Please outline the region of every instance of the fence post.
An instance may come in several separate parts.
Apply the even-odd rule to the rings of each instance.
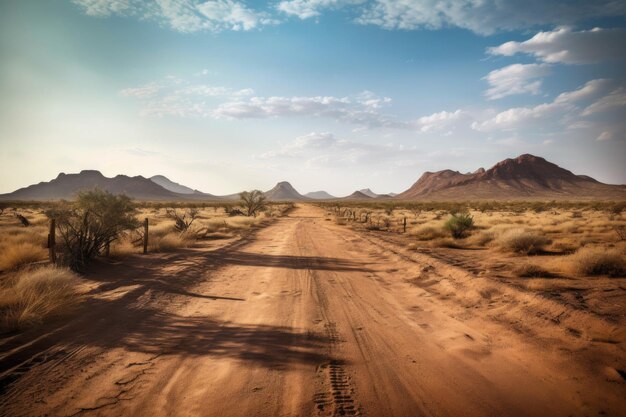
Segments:
[[[148,228],[149,230],[148,222],[148,218],[145,218],[144,223],[144,233],[143,252],[145,254],[147,254],[148,248]]]
[[[51,263],[56,264],[56,238],[55,234],[56,230],[56,222],[54,218],[51,218],[50,221],[48,240],[49,258]]]
[[[406,217],[404,217],[403,222],[403,232],[406,233],[407,221]]]

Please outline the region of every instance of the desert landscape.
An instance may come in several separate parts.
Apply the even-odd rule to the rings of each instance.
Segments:
[[[626,3],[612,0],[569,1],[457,0],[5,0],[0,1],[0,417],[626,417]]]
[[[624,189],[577,176],[538,157],[522,156],[494,166],[509,173],[497,183],[450,183],[448,171],[425,175],[408,190],[395,196],[369,196],[360,190],[348,197],[317,200],[301,195],[285,181],[270,190],[223,197],[192,191],[188,194],[168,194],[181,184],[120,176],[112,180],[91,172],[68,175],[3,196],[0,249],[2,336],[0,411],[6,416],[35,415],[371,415],[376,416],[453,415],[477,416],[618,415],[624,412],[626,322],[626,227]],[[114,203],[129,216],[93,254],[77,263],[74,235],[98,241],[80,234],[88,211],[106,219]],[[491,199],[459,201],[409,199],[411,193],[433,195],[447,187],[490,194]],[[498,198],[511,182],[520,196],[536,195],[534,200]],[[56,218],[55,261],[51,263],[50,222]],[[595,189],[612,194],[617,200],[595,200]],[[100,222],[89,227],[94,235],[103,230]],[[159,193],[177,200],[149,200]],[[545,186],[533,182],[539,169]],[[30,201],[8,199],[27,195]]]

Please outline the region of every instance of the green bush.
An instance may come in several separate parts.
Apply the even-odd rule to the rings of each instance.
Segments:
[[[444,225],[444,228],[450,232],[453,238],[458,239],[463,238],[465,235],[474,225],[473,217],[467,213],[455,213],[448,219]]]

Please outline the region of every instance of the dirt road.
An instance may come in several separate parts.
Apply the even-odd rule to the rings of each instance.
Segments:
[[[97,268],[87,276],[99,285],[78,317],[45,332],[5,338],[1,344],[0,368],[3,392],[0,404],[0,415],[209,416],[562,416],[625,415],[626,386],[618,371],[624,365],[623,344],[607,346],[613,369],[587,343],[567,334],[523,331],[498,318],[496,307],[486,294],[480,302],[458,303],[459,294],[469,291],[467,272],[427,258],[413,258],[372,238],[325,220],[322,210],[304,205],[258,233],[251,241],[232,244],[219,250],[196,249],[177,254],[137,257],[123,264]],[[510,288],[502,291],[523,304],[525,295],[517,295]],[[444,281],[450,288],[450,295],[440,291]]]

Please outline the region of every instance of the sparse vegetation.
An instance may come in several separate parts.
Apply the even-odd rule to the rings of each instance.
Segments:
[[[245,191],[240,194],[240,203],[246,212],[248,217],[252,216],[256,217],[259,213],[265,210],[267,206],[267,199],[263,193],[259,190],[254,190],[250,191]]]
[[[535,254],[543,251],[546,246],[552,242],[549,239],[532,232],[527,231],[523,229],[513,229],[503,232],[494,242],[495,246],[503,251],[529,255],[530,254]]]
[[[0,271],[6,271],[15,269],[29,264],[35,262],[43,260],[47,258],[47,252],[40,246],[35,245],[29,242],[22,242],[9,245],[4,245],[0,246]]]
[[[77,290],[78,277],[68,269],[50,266],[40,268],[23,270],[11,276],[4,279],[0,288],[0,330],[9,331],[23,328],[39,324],[48,319],[69,313],[79,304],[81,300]]]
[[[444,228],[449,231],[454,239],[459,239],[465,237],[468,231],[472,228],[474,224],[473,217],[468,213],[453,213],[444,225]]]
[[[110,243],[118,239],[122,232],[138,227],[139,223],[135,217],[135,208],[129,198],[123,195],[113,195],[105,191],[96,189],[79,193],[76,202],[64,204],[48,212],[48,216],[57,220],[57,229],[62,240],[64,253],[64,262],[75,270],[80,270],[92,259],[103,252]]]
[[[606,275],[613,277],[619,277],[626,275],[626,261],[623,254],[619,251],[614,249],[588,248],[583,248],[571,256],[571,264],[574,273],[585,276]]]
[[[198,208],[193,207],[185,209],[181,212],[174,208],[167,208],[166,212],[169,217],[175,221],[175,225],[174,226],[177,231],[181,233],[186,232],[191,226],[198,216],[199,212]]]

